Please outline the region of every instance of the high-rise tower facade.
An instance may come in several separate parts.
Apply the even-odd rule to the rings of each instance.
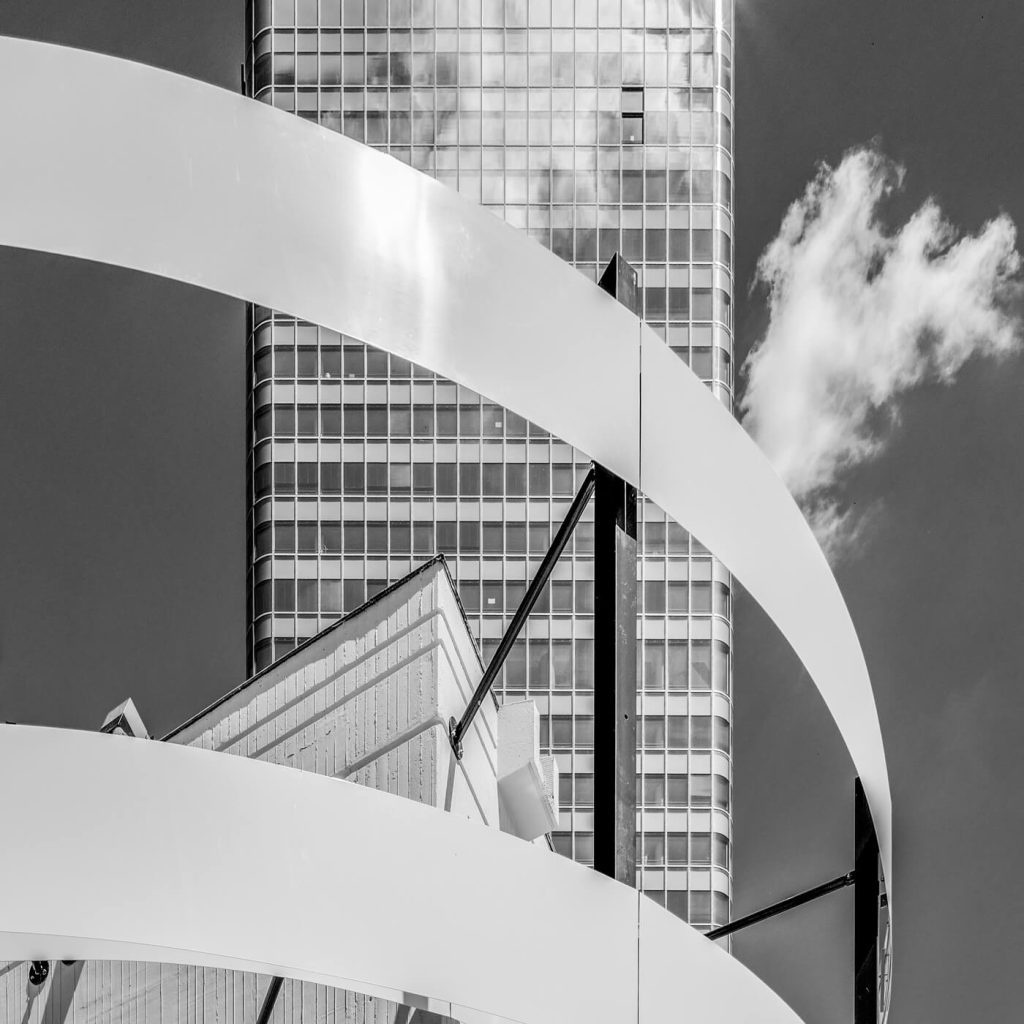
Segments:
[[[247,15],[246,91],[261,100],[391,154],[489,208],[594,279],[618,251],[640,272],[645,319],[728,406],[732,401],[732,0],[251,0]],[[251,307],[248,350],[249,669],[260,669],[436,552],[445,552],[486,657],[494,649],[587,466],[583,455],[518,417],[407,362],[265,308]],[[641,504],[638,732],[638,882],[649,895],[698,926],[726,922],[730,896],[731,581],[720,562],[648,501]],[[593,527],[584,520],[502,673],[501,690],[538,700],[545,744],[560,760],[563,818],[556,846],[584,863],[593,857]],[[665,438],[667,444],[701,444],[701,438]]]

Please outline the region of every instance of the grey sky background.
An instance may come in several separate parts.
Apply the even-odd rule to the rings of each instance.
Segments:
[[[0,719],[94,729],[111,706],[132,694],[151,730],[160,733],[241,680],[244,669],[244,317],[241,303],[165,281],[50,256],[0,249],[0,531]],[[1019,950],[1024,928],[1024,886],[1018,866],[1024,833],[1021,675],[1024,554],[1018,528],[1024,484],[1024,358],[969,363],[953,386],[922,385],[900,403],[901,420],[883,456],[846,476],[843,489],[850,501],[883,507],[855,553],[837,572],[867,655],[886,741],[895,806],[896,945],[893,1024],[952,1024],[1019,1019]],[[1024,9],[1014,2],[737,0],[737,338],[741,357],[766,327],[761,295],[745,296],[758,256],[822,159],[837,163],[846,149],[872,141],[907,168],[906,191],[887,210],[897,224],[933,194],[954,223],[972,232],[1001,210],[1024,224],[1020,98],[1024,93]],[[852,768],[824,707],[791,652],[752,601],[737,601],[734,914],[741,914],[852,868]],[[6,0],[0,8],[0,32],[110,52],[237,89],[243,41],[241,2]],[[745,932],[734,949],[812,1024],[851,1019],[851,896],[844,892]]]

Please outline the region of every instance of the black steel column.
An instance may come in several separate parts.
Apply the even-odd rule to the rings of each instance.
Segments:
[[[636,489],[603,467],[597,466],[594,497],[595,536],[594,823],[594,868],[632,887],[636,884],[636,716],[637,688],[637,568]],[[633,312],[638,313],[637,273],[618,253],[603,274],[599,285]]]
[[[854,1024],[878,1024],[878,975],[879,853],[876,833],[861,782],[858,778],[855,783],[855,829],[854,940]]]
[[[637,642],[636,523],[636,489],[602,467],[597,467],[594,503],[595,526],[594,715],[594,869],[635,887]]]

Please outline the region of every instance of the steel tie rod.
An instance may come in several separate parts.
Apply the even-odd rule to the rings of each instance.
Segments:
[[[450,741],[457,758],[462,757],[462,741],[499,673],[514,643],[535,605],[555,566],[594,492],[596,472],[592,463],[589,470],[551,544],[504,634],[460,720],[450,719],[449,726]]]
[[[722,938],[739,930],[805,904],[830,893],[854,884],[856,877],[856,871],[851,871],[846,874],[801,893],[788,898],[773,905],[705,933],[707,938],[714,940]]]

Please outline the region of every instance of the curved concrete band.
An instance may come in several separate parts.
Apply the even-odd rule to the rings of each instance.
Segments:
[[[5,882],[0,907],[0,959],[111,959],[161,961],[259,972],[326,984],[419,1005],[473,1024],[495,1018],[532,1024],[618,1024],[682,1019],[730,1024],[800,1024],[796,1014],[736,959],[638,892],[536,846],[440,810],[348,782],[252,759],[162,743],[67,730],[0,725],[0,797],[8,821],[23,823],[33,842],[3,842],[0,855]],[[100,801],[81,796],[110,794],[105,815]]]
[[[529,418],[635,484],[719,556],[786,636],[827,703],[862,779],[877,830],[884,873],[892,891],[891,799],[880,727],[863,654],[839,588],[802,514],[755,444],[681,361],[648,328],[561,260],[445,187],[367,147],[232,93],[148,67],[77,50],[0,37],[0,123],[5,149],[0,165],[0,244],[66,254],[157,274],[280,309],[413,360]]]

